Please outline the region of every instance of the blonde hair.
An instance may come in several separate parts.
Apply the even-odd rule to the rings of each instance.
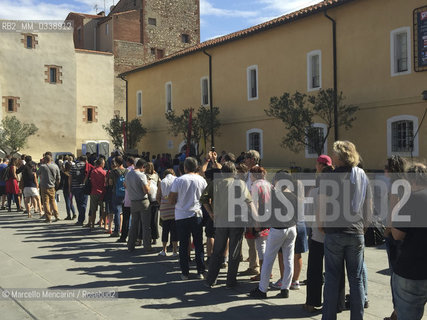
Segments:
[[[333,145],[333,150],[334,152],[343,163],[348,166],[355,167],[360,163],[360,156],[356,149],[355,145],[352,142],[348,141],[336,141]]]

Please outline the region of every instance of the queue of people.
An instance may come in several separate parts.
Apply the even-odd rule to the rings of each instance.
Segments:
[[[300,204],[299,182],[292,173],[282,170],[277,172],[272,181],[268,182],[266,169],[261,166],[259,153],[255,150],[244,152],[236,159],[233,154],[224,152],[219,156],[212,150],[201,164],[196,158],[177,155],[172,162],[170,155],[153,156],[152,160],[112,154],[110,158],[92,158],[90,163],[87,156],[80,156],[76,161],[68,156],[56,165],[48,151],[38,165],[28,155],[21,159],[5,158],[0,165],[0,191],[2,195],[2,208],[11,211],[12,200],[16,203],[18,212],[25,210],[29,217],[38,212],[49,223],[60,219],[56,202],[58,189],[62,189],[67,213],[65,220],[78,220],[74,225],[87,227],[91,230],[100,227],[118,242],[127,243],[128,252],[134,254],[138,246],[142,245],[144,254],[152,254],[160,236],[159,225],[162,226],[161,238],[162,246],[159,256],[167,256],[170,248],[173,256],[178,257],[182,281],[190,278],[191,249],[195,250],[196,278],[203,279],[206,287],[215,288],[220,268],[227,267],[226,285],[229,289],[238,285],[238,276],[251,276],[250,280],[259,283],[248,293],[251,298],[267,298],[269,289],[280,289],[277,297],[285,299],[290,297],[290,290],[299,290],[303,253],[308,251],[305,310],[310,313],[322,313],[322,319],[333,320],[345,308],[349,308],[351,319],[363,319],[365,308],[369,307],[367,270],[364,258],[364,235],[372,221],[375,208],[369,179],[361,165],[361,158],[354,144],[348,141],[335,141],[331,156],[321,154],[315,162],[316,184],[303,192],[314,201],[304,204],[305,212],[315,217],[315,222],[308,225],[300,214],[293,214],[291,219],[270,224],[236,225],[217,225],[219,221],[225,221],[230,213],[229,190],[236,187],[240,190],[240,200],[253,216],[260,218],[268,210],[280,208],[289,211],[289,205],[297,211]],[[427,255],[425,249],[427,243],[426,228],[397,224],[387,218],[386,243],[392,277],[390,283],[393,296],[393,308],[391,316],[384,319],[421,319],[427,299]],[[394,155],[387,162],[385,173],[405,174],[412,188],[411,195],[401,210],[416,221],[427,204],[427,166],[421,163],[412,163]],[[333,223],[328,218],[327,193],[321,186],[326,173],[341,190],[348,190],[350,199],[349,210],[353,219],[347,219],[344,210],[339,212]],[[244,238],[248,242],[248,270],[238,273],[239,265],[243,260],[242,244]],[[272,283],[272,267],[278,256],[281,278]],[[402,194],[386,193],[391,209],[402,199]],[[345,277],[346,273],[351,293],[345,296]],[[205,258],[204,237],[206,241],[207,260]],[[20,208],[23,195],[25,209]],[[339,201],[346,202],[341,193]]]

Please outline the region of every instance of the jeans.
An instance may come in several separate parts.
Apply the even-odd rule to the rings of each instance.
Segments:
[[[337,311],[339,284],[343,272],[342,265],[345,260],[350,290],[350,305],[351,303],[350,316],[350,320],[362,320],[364,312],[364,290],[362,277],[363,269],[364,239],[363,235],[338,233],[334,234],[326,234],[324,246],[325,256],[325,270],[326,272],[324,293],[323,320],[335,320]]]
[[[183,275],[188,276],[189,272],[189,254],[188,249],[189,245],[190,235],[192,235],[194,243],[195,249],[195,257],[197,266],[197,270],[200,275],[205,271],[204,260],[204,254],[202,228],[202,217],[194,216],[186,219],[176,220],[176,225],[178,236],[180,242],[179,247],[179,256],[181,271]]]
[[[78,221],[79,223],[83,223],[85,219],[85,216],[88,199],[88,196],[84,194],[83,189],[84,188],[73,188],[72,190],[72,194],[74,195],[76,202],[78,213]]]
[[[74,217],[75,215],[75,209],[72,200],[72,196],[71,192],[63,190],[63,194],[65,202],[66,207],[67,217],[71,217],[71,211]]]
[[[227,277],[226,284],[233,286],[236,282],[236,278],[240,261],[243,236],[244,228],[216,228],[215,234],[215,238],[212,256],[210,257],[210,261],[207,278],[207,283],[211,285],[214,284],[218,276],[224,257],[224,252],[226,248],[228,239],[229,241],[229,255]]]
[[[420,320],[423,318],[424,308],[427,302],[427,280],[412,280],[404,278],[393,272],[392,280],[393,294],[396,312],[398,320]]]
[[[119,233],[120,229],[120,215],[122,211],[123,201],[124,201],[124,197],[117,196],[113,194],[113,198],[112,200],[113,204],[114,222],[114,231],[115,233]]]

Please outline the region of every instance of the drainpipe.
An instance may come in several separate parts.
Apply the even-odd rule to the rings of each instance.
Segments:
[[[127,127],[128,121],[128,80],[124,77],[126,76],[120,76],[120,77],[124,82],[125,80],[126,86],[126,99],[125,116],[125,121]],[[127,147],[127,139],[126,134],[127,136],[127,130],[125,130],[124,143],[124,148],[126,151]]]
[[[332,23],[333,41],[333,68],[334,96],[334,137],[335,141],[339,140],[338,127],[338,111],[337,90],[337,55],[336,34],[336,21],[327,14],[327,10],[325,10],[324,13],[325,17],[329,19]]]
[[[207,50],[203,50],[203,53],[209,57],[209,100],[210,104],[211,122],[211,147],[214,148],[214,141],[213,122],[213,102],[212,83],[212,56],[205,51]]]

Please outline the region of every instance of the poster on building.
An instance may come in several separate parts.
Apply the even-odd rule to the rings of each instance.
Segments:
[[[415,64],[415,71],[419,72],[420,71],[427,71],[427,6],[423,6],[425,7],[418,8],[414,10],[414,50],[415,60],[414,58]]]

